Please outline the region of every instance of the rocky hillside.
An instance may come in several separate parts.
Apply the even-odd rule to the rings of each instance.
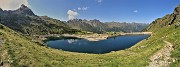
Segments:
[[[96,32],[96,33],[103,32],[137,32],[141,31],[147,27],[148,25],[149,24],[141,23],[127,23],[123,22],[125,23],[115,22],[107,22],[105,23],[101,22],[98,20],[97,19],[91,20],[87,21],[89,20],[75,19],[73,20],[71,20],[67,21],[67,25],[68,25],[73,28],[76,29],[87,31]]]
[[[180,4],[179,6],[175,8],[173,13],[172,14],[168,14],[162,18],[159,18],[152,22],[149,27],[146,28],[147,31],[156,31],[161,28],[168,26],[175,25],[175,27],[179,27],[180,25]]]
[[[64,23],[62,21],[58,20],[45,16],[38,16],[33,13],[27,6],[23,5],[21,5],[21,7],[19,9],[15,10],[4,10],[0,9],[0,23],[5,25],[14,30],[20,32],[24,34],[32,35],[39,34],[54,34],[69,33],[73,33],[77,30],[70,29],[70,27]]]

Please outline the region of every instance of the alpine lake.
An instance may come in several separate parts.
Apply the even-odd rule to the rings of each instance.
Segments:
[[[122,35],[124,36],[119,36],[98,41],[89,41],[85,39],[81,39],[72,37],[65,37],[60,39],[52,40],[51,39],[47,41],[46,42],[47,46],[53,48],[62,50],[72,52],[84,53],[97,54],[101,54],[108,53],[113,51],[117,51],[127,49],[133,46],[139,42],[143,40],[148,38],[151,35]]]

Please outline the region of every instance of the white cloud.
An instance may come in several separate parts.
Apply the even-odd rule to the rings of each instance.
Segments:
[[[78,6],[78,10],[81,10],[80,6],[79,8]]]
[[[87,10],[89,8],[87,7],[82,7],[82,10]]]
[[[2,8],[4,10],[13,10],[17,9],[23,4],[27,6],[28,6],[28,0],[0,0],[0,8]]]
[[[67,15],[68,13],[68,19],[71,20],[75,19],[77,17],[78,13],[77,12],[72,10],[68,10]]]
[[[138,13],[138,10],[135,10],[132,12],[137,13]]]
[[[76,9],[81,10],[87,10],[89,8],[87,7],[79,7]]]
[[[99,3],[102,3],[103,0],[95,0]]]

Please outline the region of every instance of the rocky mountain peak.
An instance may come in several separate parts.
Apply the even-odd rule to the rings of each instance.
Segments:
[[[95,19],[94,20],[90,20],[90,21],[95,22],[101,22],[99,20]]]
[[[180,14],[180,5],[176,7],[173,14],[178,15]]]
[[[29,8],[23,4],[22,4],[20,8],[23,9]]]
[[[31,10],[31,9],[26,6],[23,4],[22,4],[20,8],[16,10],[16,13],[18,14],[31,15],[29,16],[35,15]]]

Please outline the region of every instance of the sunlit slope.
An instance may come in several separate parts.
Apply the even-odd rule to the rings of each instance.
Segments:
[[[145,30],[149,31],[154,32],[153,36],[155,37],[159,37],[158,41],[159,40],[161,39],[164,40],[171,42],[174,46],[173,46],[175,50],[172,52],[172,57],[176,59],[176,61],[171,65],[174,66],[179,67],[180,65],[180,4],[179,6],[175,8],[174,12],[171,14],[169,14],[163,17],[164,18],[159,18],[151,23],[150,26]]]

